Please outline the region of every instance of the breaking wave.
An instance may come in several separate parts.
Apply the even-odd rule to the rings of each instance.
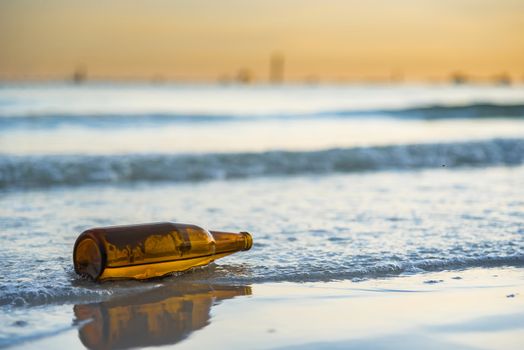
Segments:
[[[105,127],[134,127],[148,125],[160,125],[176,123],[210,123],[233,122],[246,122],[276,120],[297,120],[327,118],[388,118],[434,120],[441,119],[472,119],[495,118],[524,118],[524,104],[508,104],[474,103],[473,104],[458,106],[436,105],[398,109],[338,110],[317,111],[312,113],[296,114],[243,115],[231,114],[192,114],[162,113],[140,114],[113,114],[109,113],[85,114],[64,114],[48,112],[17,116],[4,115],[0,116],[0,128],[52,128],[60,126]]]
[[[524,164],[524,139],[494,139],[485,141],[360,147],[298,152],[284,151],[271,151],[259,153],[163,154],[95,155],[55,155],[33,156],[0,155],[0,188],[6,189],[19,188],[36,188],[57,185],[75,186],[87,184],[106,183],[159,182],[184,182],[221,179],[233,179],[266,176],[279,176],[311,174],[349,173],[353,172],[447,167],[517,165]]]

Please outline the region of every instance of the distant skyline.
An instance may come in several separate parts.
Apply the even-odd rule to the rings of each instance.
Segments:
[[[339,81],[364,80],[445,80],[454,72],[483,79],[505,75],[521,82],[524,78],[524,0],[371,0],[367,1],[337,0],[322,2],[307,0],[223,0],[155,0],[143,1],[131,0],[76,2],[65,0],[1,0],[0,5],[0,79],[62,79],[73,77],[74,71],[84,70],[87,78],[209,81],[239,79],[261,81],[276,80],[294,81],[315,80]]]

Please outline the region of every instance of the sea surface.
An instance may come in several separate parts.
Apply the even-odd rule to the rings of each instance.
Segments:
[[[257,86],[108,84],[5,84],[0,87],[0,263],[0,347],[59,332],[63,325],[48,317],[46,325],[31,322],[61,305],[101,302],[154,288],[156,282],[125,282],[97,284],[77,278],[72,267],[72,247],[80,231],[96,226],[162,221],[193,223],[214,230],[250,231],[255,239],[252,250],[227,257],[207,267],[161,280],[164,284],[184,282],[244,285],[269,282],[306,282],[358,280],[459,269],[524,266],[524,86],[375,85]]]

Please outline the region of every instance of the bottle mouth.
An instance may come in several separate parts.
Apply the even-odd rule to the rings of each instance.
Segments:
[[[252,235],[248,232],[239,232],[244,236],[245,240],[245,245],[243,249],[242,249],[243,251],[250,250],[253,244],[253,240]]]
[[[79,274],[84,276],[88,276],[95,280],[99,277],[102,271],[102,254],[97,243],[93,239],[89,238],[84,238],[86,239],[81,240],[75,249],[74,260],[75,271]]]

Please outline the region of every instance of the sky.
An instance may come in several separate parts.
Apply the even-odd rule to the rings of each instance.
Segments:
[[[144,79],[159,78],[204,81],[235,77],[241,69],[260,81],[268,80],[270,56],[277,53],[284,57],[285,79],[291,81],[309,79],[333,80],[386,79],[393,77],[411,79],[442,79],[457,71],[473,76],[484,77],[505,73],[516,79],[524,79],[524,1],[520,0],[303,0],[120,0],[116,1],[32,0],[0,0],[0,79],[56,79],[70,76],[79,67],[83,67],[90,78],[123,79]]]

